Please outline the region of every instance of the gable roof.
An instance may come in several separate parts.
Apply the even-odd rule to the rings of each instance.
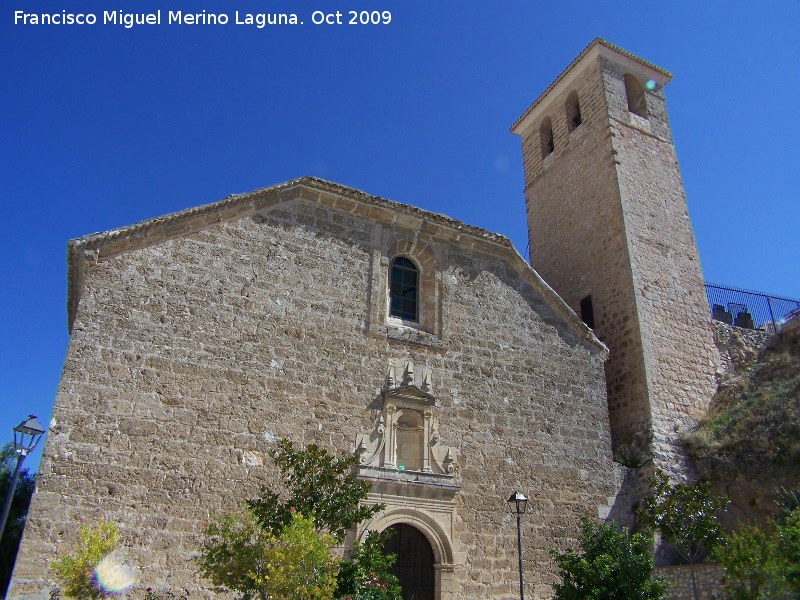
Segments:
[[[85,273],[88,266],[127,252],[179,237],[251,214],[262,209],[295,199],[317,202],[376,221],[401,224],[416,230],[427,229],[444,241],[453,241],[501,256],[511,264],[543,298],[581,337],[595,346],[601,352],[607,355],[607,349],[559,296],[524,260],[505,236],[472,226],[447,216],[368,194],[350,187],[307,176],[246,193],[232,195],[220,201],[142,221],[131,225],[74,239],[68,242],[68,326],[71,331],[80,298]]]

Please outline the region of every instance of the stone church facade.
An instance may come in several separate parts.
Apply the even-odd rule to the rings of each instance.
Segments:
[[[531,499],[522,530],[526,595],[547,599],[556,576],[547,549],[573,543],[581,517],[628,519],[634,490],[613,455],[629,447],[665,464],[675,455],[673,423],[691,418],[703,405],[707,372],[681,380],[684,362],[665,368],[673,353],[686,352],[685,365],[706,364],[705,323],[695,293],[699,269],[666,122],[661,87],[643,87],[647,117],[616,114],[627,75],[647,86],[653,66],[603,41],[595,40],[512,128],[522,137],[533,269],[503,236],[310,176],[119,229],[74,240],[68,244],[70,341],[26,529],[8,597],[45,598],[54,582],[48,568],[59,543],[72,544],[80,521],[106,518],[119,524],[127,558],[141,570],[140,587],[187,589],[193,598],[215,593],[198,577],[193,560],[207,518],[233,509],[277,477],[266,451],[280,438],[360,455],[359,475],[372,483],[369,502],[383,502],[387,508],[354,534],[396,526],[409,540],[401,561],[415,560],[418,599],[517,598],[516,528],[505,501],[517,489]],[[611,227],[607,241],[594,237],[564,229],[571,241],[548,253],[536,220],[561,218],[559,209],[597,219],[594,228]],[[681,238],[654,261],[647,231],[660,218],[675,219]],[[653,334],[670,315],[691,315],[682,327],[688,346],[664,348],[665,336]],[[667,197],[637,189],[636,180],[652,166],[670,189]],[[610,268],[607,284],[568,271],[589,266],[591,258]],[[677,269],[669,282],[653,270],[673,264],[681,251],[697,269]],[[648,144],[663,153],[654,164],[634,162]],[[588,167],[571,174],[567,163],[583,160]],[[594,209],[575,190],[590,189]],[[591,296],[595,322],[589,320],[585,296]],[[681,305],[664,317],[665,305]]]

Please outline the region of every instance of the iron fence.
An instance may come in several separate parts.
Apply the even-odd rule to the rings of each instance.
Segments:
[[[712,318],[729,324],[751,329],[761,329],[773,332],[781,331],[781,327],[796,318],[800,318],[800,300],[778,297],[758,292],[706,283],[705,287]]]

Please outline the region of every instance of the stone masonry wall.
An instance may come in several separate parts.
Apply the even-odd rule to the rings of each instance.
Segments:
[[[679,432],[695,424],[698,417],[704,414],[716,389],[715,375],[718,356],[714,343],[700,264],[673,145],[670,139],[663,94],[658,91],[647,93],[649,120],[642,124],[631,112],[611,120],[611,130],[620,187],[640,324],[652,414],[653,454],[655,465],[679,478],[692,473],[678,438]],[[626,104],[622,73],[607,65],[605,79],[611,114],[619,113]]]
[[[724,323],[716,320],[712,320],[714,333],[714,339],[720,355],[720,361],[716,378],[720,381],[742,374],[755,363],[760,352],[774,335],[766,331],[749,329],[745,329]]]
[[[691,576],[691,568],[688,564],[679,566],[657,567],[654,571],[654,575],[663,577],[671,583],[666,596],[672,600],[695,600]],[[724,571],[720,566],[709,563],[695,564],[695,578],[698,590],[699,600],[709,600],[722,597],[721,581],[724,575]]]
[[[514,488],[529,495],[531,518],[523,520],[525,575],[529,598],[549,597],[555,576],[546,548],[574,544],[580,516],[611,513],[620,478],[611,455],[603,375],[604,352],[578,335],[521,275],[525,268],[466,240],[443,242],[435,227],[402,214],[392,223],[359,216],[359,208],[335,209],[336,203],[296,199],[198,231],[88,263],[34,498],[8,598],[45,598],[52,580],[47,568],[59,545],[72,546],[80,520],[105,518],[119,523],[126,555],[142,570],[141,587],[189,589],[190,597],[212,597],[191,563],[208,517],[231,510],[277,476],[265,451],[282,435],[299,444],[317,443],[335,452],[351,452],[357,433],[370,430],[389,359],[408,359],[431,368],[441,439],[458,450],[455,539],[459,588],[449,598],[516,598],[516,529],[504,504]],[[425,294],[438,312],[434,330],[403,339],[385,324],[385,248],[402,246],[414,258],[416,239],[436,271]]]

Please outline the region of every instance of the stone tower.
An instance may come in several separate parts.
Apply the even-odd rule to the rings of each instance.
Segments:
[[[510,130],[521,137],[531,264],[608,346],[611,355],[606,365],[608,401],[615,455],[653,465],[683,476],[688,468],[677,441],[678,434],[705,411],[715,388],[715,364],[717,360],[699,260],[669,126],[662,87],[670,81],[671,74],[603,40],[595,39],[517,120]]]

